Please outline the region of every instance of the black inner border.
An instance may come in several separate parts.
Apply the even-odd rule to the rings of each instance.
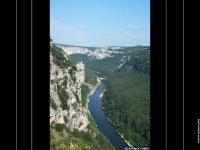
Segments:
[[[33,74],[33,92],[32,90],[33,116],[32,120],[33,122],[33,142],[31,145],[31,137],[30,133],[31,129],[31,94],[30,90],[31,72],[31,37],[30,33],[31,29],[31,3],[27,1],[18,2],[18,51],[18,74],[22,74],[18,78],[18,93],[18,141],[18,149],[29,149],[33,143],[33,149],[49,149],[49,30],[50,0],[42,1],[33,0],[33,25],[32,23],[33,30],[33,66],[32,70]],[[166,140],[165,127],[166,129],[165,106],[165,94],[166,90],[165,79],[166,75],[165,60],[166,55],[165,52],[165,43],[166,39],[165,30],[166,24],[165,11],[166,5],[165,1],[155,0],[151,0],[151,149],[160,150],[164,150],[166,146],[165,144]],[[171,4],[168,0],[168,12],[172,11],[169,18],[168,14],[168,26],[172,32],[168,34],[168,56],[167,73],[168,81],[167,85],[168,98],[167,102],[168,106],[167,123],[168,128],[167,133],[168,137],[167,141],[169,150],[172,147],[176,149],[182,149],[182,120],[183,122],[182,113],[182,86],[182,71],[181,67],[182,59],[182,49],[180,46],[181,40],[177,40],[183,35],[180,35],[182,30],[180,27],[183,23],[178,19],[181,11],[182,5],[174,0]]]

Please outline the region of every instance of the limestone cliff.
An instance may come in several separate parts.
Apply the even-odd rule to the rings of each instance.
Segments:
[[[62,69],[62,65],[58,66],[59,65],[55,63],[54,59],[58,59],[56,54],[51,55],[53,53],[51,50],[50,55],[50,99],[51,97],[50,104],[50,124],[55,124],[57,123],[64,124],[72,130],[74,129],[86,131],[88,130],[86,128],[88,124],[89,123],[87,115],[87,110],[84,106],[83,108],[81,102],[82,101],[81,90],[81,85],[84,84],[85,76],[85,67],[83,63],[81,62],[79,63],[75,66],[71,64],[68,57],[61,51],[56,51],[59,53],[63,53],[63,56],[65,56],[62,61],[64,62],[68,62],[67,67]]]
[[[103,149],[108,150],[113,150],[114,148],[106,138],[100,133],[96,127],[95,123],[91,116],[89,115],[87,105],[88,95],[91,89],[95,84],[94,79],[91,72],[86,69],[84,64],[81,62],[75,65],[71,62],[69,58],[62,49],[57,47],[53,44],[51,44],[50,49],[50,150],[58,150],[65,149],[81,150],[83,149],[88,150],[92,150],[94,149],[99,150]]]

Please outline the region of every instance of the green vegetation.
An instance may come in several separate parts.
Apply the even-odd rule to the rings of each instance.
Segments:
[[[96,85],[97,83],[97,77],[95,73],[90,69],[89,70],[86,66],[85,69],[85,82],[89,83],[91,85]]]
[[[81,61],[85,64],[93,60],[91,57],[84,54],[73,54],[71,55],[70,56],[71,60],[74,65]],[[86,65],[85,67],[85,82],[90,83],[88,84],[95,85],[97,82],[97,77],[93,70],[89,69]],[[70,71],[70,75],[73,76],[73,72]]]
[[[127,52],[131,52],[129,51],[133,52],[141,49],[149,49],[149,46],[145,46],[139,45],[138,46],[128,47],[123,48],[125,49],[118,50],[120,51]]]
[[[68,79],[66,75],[63,79],[62,86],[67,87],[67,85]]]
[[[87,102],[88,96],[90,90],[88,86],[84,84],[82,84],[81,88],[82,102],[82,106],[85,107]]]
[[[56,122],[55,127],[56,131],[61,132],[67,127],[63,124],[57,123]]]
[[[57,91],[60,98],[61,104],[62,109],[65,110],[69,110],[69,107],[67,103],[67,98],[68,100],[69,96],[66,91],[65,88],[67,87],[63,87],[63,88],[59,85],[57,85]]]
[[[149,146],[150,134],[150,83],[149,75],[134,73],[121,72],[115,74],[109,78],[108,83],[108,88],[105,93],[102,100],[103,104],[106,114],[115,125],[119,132],[123,134],[126,139],[131,142],[132,145],[137,146]]]
[[[75,63],[77,63],[81,61],[85,64],[86,63],[92,60],[93,60],[90,56],[83,54],[72,54],[71,56],[70,54],[71,61]]]
[[[74,71],[77,71],[77,69],[75,65],[73,65],[71,66]]]
[[[53,47],[50,47],[50,51],[53,57],[53,62],[58,66],[61,68],[67,68],[71,66],[72,66],[73,70],[76,70],[76,67],[69,61],[71,60],[67,60],[65,56],[63,55],[65,55],[63,50],[62,49],[57,47],[58,46],[53,45]]]
[[[87,63],[87,67],[91,69],[99,72],[108,77],[108,87],[103,97],[103,104],[106,114],[115,125],[120,133],[124,134],[125,138],[130,141],[132,145],[137,146],[144,146],[148,147],[150,142],[150,74],[150,47],[138,46],[133,47],[128,47],[124,49],[118,50],[126,53],[122,54],[118,54],[110,58],[110,57],[98,60],[93,60]],[[126,60],[123,62],[123,66],[119,69],[116,68],[120,63],[122,56],[125,56]],[[115,68],[116,70],[113,72]]]
[[[50,150],[56,150],[57,143],[57,139],[56,141],[55,139],[51,134],[50,136]]]
[[[58,107],[54,100],[51,98],[50,99],[50,103],[51,107],[55,110],[57,110],[57,106]]]
[[[93,129],[91,126],[89,132],[85,132],[76,130],[70,131],[70,129],[61,124],[56,124],[54,129],[54,127],[51,127],[50,130],[50,150],[58,150],[62,149],[63,150],[70,149],[72,145],[76,150],[95,150],[93,149],[100,150],[114,150],[113,146],[112,146],[106,138],[97,130],[93,130]]]
[[[126,70],[125,67],[130,66],[132,67],[132,71],[136,72],[140,72],[148,74],[150,73],[150,60],[149,58],[150,54],[150,50],[148,49],[144,49],[146,50],[137,50],[131,53],[130,58],[120,70],[120,71],[125,70]]]
[[[63,51],[54,45],[50,50],[50,51],[53,56],[53,62],[62,69],[72,68],[68,70],[73,81],[76,82],[75,72],[77,68],[76,69],[75,63],[82,61],[86,64],[85,69],[85,81],[91,85],[95,85],[97,82],[97,78],[93,70],[97,71],[108,78],[107,83],[108,87],[102,99],[102,104],[106,112],[106,114],[115,125],[119,132],[122,133],[127,140],[136,147],[149,147],[150,135],[150,75],[149,77],[150,70],[149,47],[138,46],[132,47],[128,47],[117,51],[126,52],[123,54],[114,54],[114,57],[110,57],[98,60],[83,54],[74,54],[70,56],[74,62],[67,60]],[[90,124],[87,125],[88,132],[83,132],[76,130],[71,131],[65,124],[52,123],[50,127],[50,150],[64,150],[73,148],[77,150],[114,150],[113,146],[110,143],[98,130],[92,117],[88,115]],[[70,97],[66,91],[68,80],[66,76],[62,79],[54,80],[57,85],[57,90],[61,103],[62,110],[69,110],[69,106],[67,104],[67,99]],[[81,102],[83,107],[85,107],[90,89],[87,85],[83,84],[81,87],[82,100]],[[114,72],[112,71],[120,64],[120,60],[123,56],[130,57],[130,58],[118,71]],[[57,106],[53,100],[50,100],[50,104],[53,109],[57,109]],[[65,123],[68,123],[68,118],[64,116]],[[74,103],[72,107],[76,108],[78,103]],[[74,95],[79,102],[78,96],[75,92]],[[127,68],[133,68],[130,72]],[[81,122],[78,126],[82,126]]]
[[[64,116],[64,119],[65,123],[68,123],[68,119],[67,116]]]
[[[126,53],[120,54],[115,54],[115,56],[113,57],[108,57],[103,59],[97,60],[98,59],[87,61],[86,66],[87,67],[90,69],[97,71],[103,74],[108,77],[109,76],[112,74],[113,69],[115,69],[120,63],[120,59],[124,56],[129,57],[130,55],[130,60],[126,62],[125,66],[132,66],[133,70],[137,72],[148,73],[150,72],[150,47],[146,46],[136,46],[132,47],[127,47],[123,49],[117,50]],[[123,66],[120,71],[125,70],[125,68]]]
[[[122,55],[119,55],[115,57],[109,57],[102,59],[98,60],[94,60],[87,63],[86,66],[91,69],[99,72],[107,76],[109,76],[114,68],[120,63],[120,58],[121,60]]]
[[[74,83],[75,83],[76,79],[75,73],[76,69],[76,67],[71,67],[73,68],[69,69],[69,73],[71,78]]]

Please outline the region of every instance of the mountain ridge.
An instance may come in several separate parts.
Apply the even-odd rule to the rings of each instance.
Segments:
[[[134,46],[114,46],[100,47],[96,47],[78,46],[72,45],[60,44],[56,43],[55,45],[61,48],[65,51],[65,53],[69,55],[76,54],[84,54],[96,59],[101,59],[109,57],[114,57],[116,55],[121,54],[128,53],[133,50],[147,47],[147,48],[150,46],[144,46],[140,45]]]

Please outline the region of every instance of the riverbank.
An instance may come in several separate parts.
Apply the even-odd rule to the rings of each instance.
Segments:
[[[90,100],[88,104],[89,113],[95,121],[95,124],[100,132],[106,137],[115,148],[115,149],[119,150],[123,149],[127,147],[128,148],[132,147],[129,142],[127,145],[128,140],[127,142],[124,138],[122,138],[120,134],[116,134],[117,132],[115,131],[117,131],[114,125],[112,125],[112,123],[108,121],[108,119],[106,116],[102,106],[101,101],[103,94],[105,94],[106,88],[105,83],[102,81],[106,79],[105,78],[101,78],[100,81],[98,80],[100,84],[101,85],[96,85],[96,87],[94,92],[91,87],[90,89],[91,89],[90,93],[93,96],[89,97],[89,101]],[[100,87],[97,87],[98,86]],[[94,90],[94,87],[93,88]]]
[[[133,145],[130,144],[130,141],[129,141],[125,139],[123,134],[122,134],[116,129],[116,125],[110,120],[106,114],[105,109],[104,111],[104,107],[102,107],[103,111],[105,114],[109,122],[113,125],[116,130],[117,134],[122,138],[129,147],[134,148]],[[102,101],[101,102],[102,104]]]
[[[86,103],[87,107],[87,110],[90,116],[92,117],[90,113],[88,105],[89,103],[89,97],[94,93],[96,89],[100,84],[101,82],[98,76],[97,77],[97,84],[91,87],[90,90],[90,91],[87,96],[87,105]]]
[[[93,117],[90,112],[89,107],[90,96],[93,95],[98,86],[101,84],[101,80],[97,75],[97,83],[95,85],[91,86],[90,85],[89,91],[87,95],[87,100],[86,104],[88,113],[89,116],[87,116],[91,119],[90,122],[93,127],[92,132],[94,135],[95,137],[98,133],[99,134],[104,137],[102,138],[105,139],[106,142],[110,144],[112,148],[111,150],[114,150],[115,149],[113,145],[110,143],[109,139],[102,134],[99,130]]]
[[[112,124],[115,129],[117,133],[125,142],[129,147],[134,148],[133,145],[130,144],[130,141],[129,141],[125,139],[123,134],[122,134],[117,130],[116,126],[109,118],[106,114],[106,112],[102,104],[102,98],[104,94],[104,93],[106,90],[105,88],[103,92],[100,96],[101,98],[101,103],[102,109],[107,119],[110,123],[111,124]]]
[[[93,86],[90,90],[89,94],[88,95],[88,102],[89,100],[89,96],[91,96],[99,85],[100,85],[101,81],[99,77],[97,75],[97,84]]]

